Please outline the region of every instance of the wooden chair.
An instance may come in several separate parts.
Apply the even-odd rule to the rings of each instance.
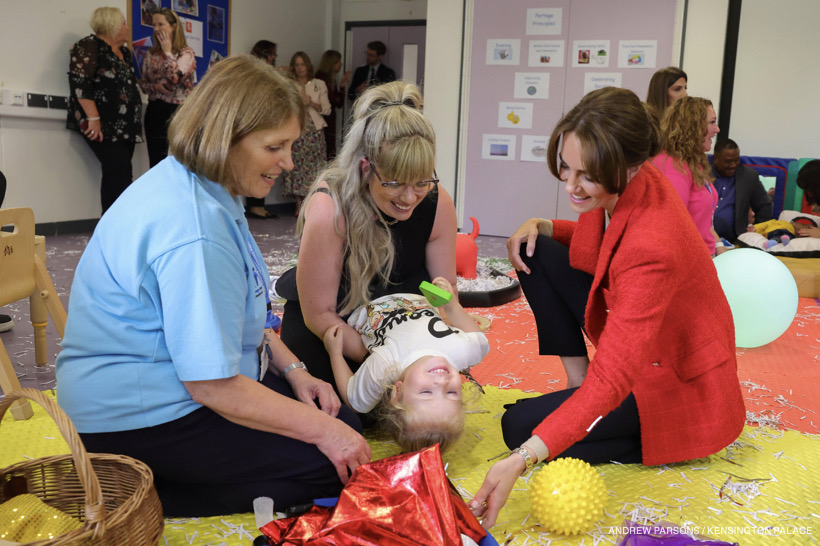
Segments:
[[[12,232],[0,231],[0,307],[28,297],[30,301],[30,315],[35,335],[35,361],[38,366],[47,364],[47,354],[45,330],[49,314],[61,338],[65,334],[66,312],[59,298],[45,265],[45,250],[44,237],[35,237],[35,224],[33,211],[28,208],[15,208],[11,209],[0,209],[0,226],[13,226]],[[0,338],[0,386],[5,394],[21,388],[20,384],[4,345]],[[33,413],[30,403],[25,399],[15,403],[11,408],[12,415],[18,420],[30,418]]]

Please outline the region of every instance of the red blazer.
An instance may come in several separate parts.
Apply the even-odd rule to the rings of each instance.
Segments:
[[[581,387],[533,431],[547,444],[551,459],[584,437],[595,420],[616,408],[631,391],[636,398],[641,424],[643,463],[649,465],[669,463],[708,456],[727,446],[739,436],[745,422],[745,410],[737,374],[733,320],[714,266],[700,236],[671,183],[648,161],[631,181],[617,203],[608,227],[604,229],[605,210],[599,209],[581,215],[577,222],[554,221],[554,239],[569,246],[571,266],[594,275],[585,315],[586,332],[597,349]]]

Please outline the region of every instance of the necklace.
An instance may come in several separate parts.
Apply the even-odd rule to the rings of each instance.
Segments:
[[[396,219],[391,220],[393,221],[389,221],[385,220],[386,224],[389,226],[391,226],[397,223],[399,221]]]

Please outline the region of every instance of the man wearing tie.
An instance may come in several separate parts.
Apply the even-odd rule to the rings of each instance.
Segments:
[[[370,86],[395,81],[396,77],[395,72],[390,68],[382,64],[381,61],[386,52],[386,47],[384,43],[380,41],[375,41],[367,43],[366,60],[367,64],[359,67],[355,71],[350,85],[348,91],[348,96],[352,102]]]

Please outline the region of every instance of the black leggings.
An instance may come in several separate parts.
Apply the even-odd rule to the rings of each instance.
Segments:
[[[333,464],[317,447],[291,438],[238,425],[203,407],[177,420],[149,428],[109,433],[81,434],[82,441],[89,452],[124,454],[145,462],[152,470],[165,517],[208,516],[252,511],[253,498],[264,496],[273,498],[278,511],[319,498],[339,496],[342,486]],[[262,383],[278,393],[295,399],[289,384],[275,373],[267,373]],[[343,405],[337,417],[361,433],[362,427],[355,413]]]
[[[113,142],[106,140],[99,142],[85,139],[92,151],[101,163],[101,201],[102,213],[104,214],[120,195],[132,182],[132,158],[135,146],[134,141],[119,141]]]
[[[167,134],[168,126],[173,115],[179,106],[162,100],[150,100],[146,108],[145,121],[144,120],[147,147],[149,158],[149,164],[151,168],[167,157],[168,151],[168,145]]]
[[[582,331],[585,323],[584,314],[593,279],[592,275],[570,267],[568,248],[549,237],[538,236],[533,257],[527,257],[525,244],[520,249],[521,257],[532,273],[518,272],[519,282],[535,317],[539,341],[539,353],[543,355],[570,356],[586,356],[587,350]],[[631,393],[619,407],[601,420],[584,439],[564,451],[560,456],[573,457],[592,463],[615,461],[624,463],[641,462],[640,422],[634,397]],[[509,406],[502,419],[502,430],[505,441],[510,448],[517,447],[532,436],[532,431],[578,389],[567,389],[538,397],[521,400]]]

